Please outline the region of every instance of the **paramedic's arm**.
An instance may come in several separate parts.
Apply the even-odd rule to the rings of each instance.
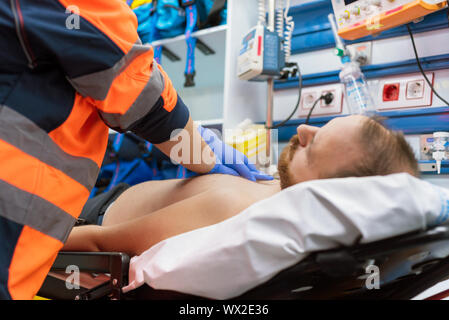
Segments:
[[[154,145],[165,154],[175,161],[179,158],[179,163],[189,170],[199,173],[207,173],[211,171],[215,164],[215,158],[213,152],[202,138],[191,118],[189,118],[186,127],[178,135],[174,135],[169,141]]]
[[[152,213],[120,224],[108,226],[82,226],[73,228],[68,240],[62,250],[67,251],[91,251],[124,252],[132,256],[140,254],[159,242],[173,236],[220,222],[237,214],[248,206],[247,202],[230,201],[233,195],[232,191],[222,189],[204,192],[156,211]]]
[[[173,141],[168,142],[175,131],[185,128],[192,139],[190,146],[195,152],[181,156],[182,161],[177,162],[194,171],[201,173],[221,173],[239,175],[251,180],[262,179],[272,179],[257,171],[244,155],[225,145],[220,139],[213,137],[205,141],[201,141],[201,152],[191,145],[198,134],[192,127],[188,109],[176,92],[169,78],[162,68],[154,61],[153,47],[142,44],[137,33],[137,18],[124,1],[96,0],[71,0],[47,1],[37,9],[33,0],[21,0],[21,7],[29,42],[31,48],[38,48],[56,60],[67,79],[77,93],[74,99],[74,103],[90,104],[97,109],[104,122],[111,128],[119,132],[131,131],[161,148],[168,156],[172,156]],[[225,161],[224,151],[234,156],[232,162]],[[210,136],[208,129],[200,128],[201,136]],[[214,153],[212,158],[207,156],[210,149]],[[191,163],[192,157],[197,159]]]
[[[96,0],[71,0],[47,1],[37,8],[34,0],[21,0],[21,7],[26,30],[31,49],[44,51],[57,62],[71,85],[77,92],[73,103],[88,103],[98,110],[99,115],[109,127],[119,132],[131,131],[161,148],[170,157],[171,145],[170,139],[173,131],[184,128],[193,136],[198,135],[193,129],[188,110],[174,88],[169,78],[164,71],[153,59],[153,50],[151,46],[142,44],[137,33],[137,18],[124,1]],[[185,163],[185,167],[201,173],[209,172],[215,163],[193,165]],[[202,141],[202,149],[211,149]]]

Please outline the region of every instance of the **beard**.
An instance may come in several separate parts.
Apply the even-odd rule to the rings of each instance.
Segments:
[[[294,135],[290,140],[287,146],[283,149],[279,158],[278,165],[278,170],[280,181],[281,189],[287,188],[293,185],[293,180],[290,171],[289,166],[292,160],[296,150],[298,149],[299,143],[299,139],[297,135]]]

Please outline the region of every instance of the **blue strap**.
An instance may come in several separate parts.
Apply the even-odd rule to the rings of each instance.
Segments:
[[[161,64],[162,50],[162,46],[156,46],[152,49],[154,49],[154,60],[159,64]]]
[[[186,30],[185,32],[187,48],[187,53],[186,66],[185,71],[186,81],[184,85],[186,87],[195,86],[193,81],[195,74],[195,50],[197,39],[190,35],[196,30],[197,26],[198,13],[196,4],[190,4],[185,8],[186,14]],[[191,1],[183,0],[183,4]]]
[[[146,150],[147,151],[142,154],[142,158],[143,156],[144,158],[150,156],[153,148],[153,146],[150,142],[146,142],[145,144]]]
[[[120,162],[117,158],[116,162],[116,166],[110,183],[106,189],[106,191],[108,191],[112,188],[117,184],[118,178],[120,171]]]
[[[115,161],[116,162],[116,166],[112,177],[109,185],[106,189],[106,191],[108,191],[113,187],[115,186],[117,181],[120,170],[120,161],[117,157]],[[113,143],[112,148],[115,153],[113,156],[117,155],[120,149],[124,139],[124,134],[118,133],[117,133]]]
[[[124,135],[125,134],[118,133],[115,138],[113,143],[112,146],[113,149],[116,154],[118,153],[121,147],[123,141]]]
[[[176,174],[176,179],[182,179],[183,177],[182,167],[183,168],[182,166],[178,166]]]
[[[152,5],[153,3],[151,25],[152,25],[151,36],[151,41],[155,41],[161,38],[159,33],[156,27],[158,16],[157,10],[153,0]],[[154,60],[159,64],[161,64],[162,50],[162,46],[154,46],[153,48]]]

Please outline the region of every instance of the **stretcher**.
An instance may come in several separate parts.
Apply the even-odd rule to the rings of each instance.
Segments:
[[[422,231],[418,231],[375,242],[347,247],[343,246],[338,248],[310,253],[306,258],[295,265],[283,270],[266,282],[232,299],[283,300],[308,299],[411,299],[427,289],[449,278],[449,226],[438,226]],[[51,299],[78,300],[110,299],[133,300],[149,299],[153,300],[206,299],[202,297],[167,290],[155,290],[146,284],[125,294],[122,289],[128,283],[129,258],[127,254],[116,252],[60,252],[37,296]],[[72,266],[76,266],[82,274],[79,289],[72,286],[73,274],[66,270],[73,270]],[[377,267],[379,272],[375,274],[367,271],[373,265]],[[377,278],[379,287],[367,285]],[[444,292],[434,297],[442,298],[449,294]]]

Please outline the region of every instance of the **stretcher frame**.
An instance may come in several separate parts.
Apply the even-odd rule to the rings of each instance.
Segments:
[[[428,230],[415,232],[376,242],[311,253],[307,258],[295,265],[278,273],[274,278],[232,300],[285,300],[308,299],[410,299],[436,284],[449,278],[449,227],[440,226]],[[145,285],[125,294],[121,289],[128,282],[129,257],[124,253],[90,252],[60,252],[51,270],[64,270],[70,265],[77,265],[82,271],[111,274],[109,281],[89,290],[67,290],[63,281],[47,276],[38,296],[54,299],[124,299],[175,300],[182,299],[197,300],[206,298],[165,290],[157,290]],[[379,289],[368,289],[366,285],[367,274],[365,269],[370,263],[379,267]]]
[[[128,280],[129,258],[127,254],[116,252],[60,252],[52,266],[51,272],[66,271],[69,266],[76,266],[82,272],[87,272],[97,274],[105,274],[109,275],[109,281],[103,282],[92,288],[87,289],[80,287],[79,289],[73,288],[68,289],[66,285],[66,281],[48,275],[37,296],[53,299],[70,300],[91,300],[102,299],[119,300],[123,298],[123,294],[121,288],[126,285]],[[72,274],[70,272],[67,277]]]

